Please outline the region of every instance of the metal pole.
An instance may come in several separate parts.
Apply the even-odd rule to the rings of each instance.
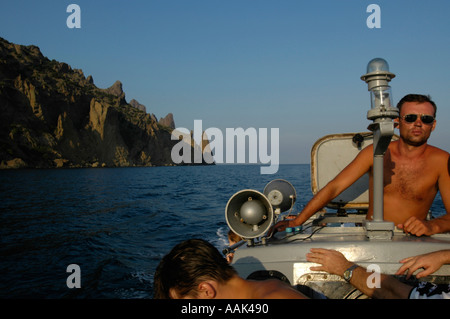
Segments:
[[[394,132],[394,126],[393,119],[398,117],[398,109],[392,106],[391,94],[388,82],[396,75],[389,72],[389,65],[384,59],[376,58],[370,61],[367,67],[367,73],[360,78],[368,84],[368,89],[371,93],[371,108],[367,114],[367,118],[374,121],[368,128],[374,133],[373,145],[374,149],[373,154],[373,176],[372,203],[373,215],[372,220],[366,220],[365,224],[367,235],[370,239],[375,239],[388,240],[392,238],[394,227],[393,222],[384,221],[384,173],[383,169],[384,163],[384,155],[388,147]]]
[[[373,164],[373,221],[380,222],[384,220],[383,215],[384,215],[383,206],[384,202],[383,201],[384,197],[383,172],[384,157],[379,155],[374,155]]]
[[[384,218],[384,173],[383,169],[384,163],[384,155],[388,147],[394,131],[394,125],[391,119],[378,119],[371,127],[374,133],[374,137],[373,174],[373,219],[369,221],[366,220],[365,225],[367,232],[367,236],[372,239],[388,240],[392,238],[394,227],[393,222],[385,221]]]

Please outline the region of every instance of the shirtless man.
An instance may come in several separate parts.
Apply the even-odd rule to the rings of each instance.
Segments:
[[[433,234],[450,231],[450,154],[426,143],[436,125],[436,104],[426,96],[410,94],[401,99],[397,106],[401,114],[395,121],[401,134],[398,141],[391,142],[384,157],[384,219],[392,222],[404,231],[417,236]],[[294,227],[302,224],[310,217],[346,189],[367,172],[369,172],[369,194],[373,194],[373,144],[362,150],[351,163],[313,197],[298,216],[293,220],[280,221],[273,227],[272,232],[283,231],[287,227]],[[429,221],[425,220],[428,212],[438,191],[440,192],[447,214]],[[372,195],[369,195],[369,207],[367,218],[371,220],[373,213]]]
[[[287,284],[277,279],[258,281],[247,280],[240,277],[235,270],[219,252],[215,247],[206,241],[199,239],[189,239],[177,245],[163,258],[158,266],[154,276],[154,299],[161,299],[307,299],[304,295]]]

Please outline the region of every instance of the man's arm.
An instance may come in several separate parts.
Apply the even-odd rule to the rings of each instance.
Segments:
[[[369,287],[367,283],[370,275],[374,273],[368,271],[364,268],[359,266],[353,270],[353,274],[350,283],[361,292],[370,297],[381,299],[404,299],[408,298],[409,294],[413,287],[402,283],[393,277],[385,274],[380,274],[380,279],[381,285],[379,288],[373,287]],[[316,271],[323,271],[343,277],[344,273],[350,266],[354,265],[354,263],[348,261],[343,254],[335,250],[324,249],[320,248],[312,248],[306,258],[308,261],[320,264],[322,266],[310,267],[311,270]]]
[[[355,182],[362,176],[369,171],[372,166],[373,160],[373,146],[371,145],[361,151],[349,165],[345,168],[332,180],[315,195],[308,203],[299,215],[293,220],[287,220],[279,222],[272,228],[273,232],[282,231],[287,227],[294,227],[302,224],[315,213],[327,205],[330,201],[336,197]]]
[[[446,210],[446,215],[434,219],[428,222],[432,224],[433,234],[446,232],[450,232],[450,155],[446,152],[446,158],[442,167],[441,173],[438,182],[438,186],[442,201]]]
[[[416,236],[423,236],[421,235],[429,236],[440,233],[449,232],[450,230],[450,215],[447,209],[447,214],[443,216],[430,220],[421,220],[414,216],[408,218],[406,222],[403,224],[396,225],[401,229],[402,229],[406,232]]]
[[[450,264],[450,249],[446,250],[442,250],[420,255],[406,258],[399,261],[404,264],[397,271],[396,275],[401,275],[407,272],[406,279],[409,279],[412,274],[417,270],[422,268],[424,269],[416,274],[416,278],[421,278],[433,273],[439,269],[442,265],[446,264]]]

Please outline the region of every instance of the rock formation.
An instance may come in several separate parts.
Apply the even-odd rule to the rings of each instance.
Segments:
[[[133,99],[128,103],[132,106],[146,113],[146,107],[138,102],[137,100]]]
[[[14,168],[29,167],[36,168],[63,167],[108,167],[173,165],[171,158],[171,149],[178,141],[171,141],[171,132],[174,128],[173,114],[169,114],[158,124],[155,114],[147,114],[144,106],[135,100],[127,104],[120,80],[107,89],[96,88],[92,76],[86,78],[81,70],[73,69],[68,64],[45,58],[38,47],[17,45],[0,38],[0,168]]]
[[[166,115],[166,117],[160,119],[159,123],[164,126],[168,127],[173,130],[174,128],[175,130],[175,124],[174,120],[173,115],[174,114],[170,113]]]

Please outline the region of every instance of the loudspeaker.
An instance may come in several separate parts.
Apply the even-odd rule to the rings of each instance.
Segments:
[[[266,185],[263,192],[268,199],[272,206],[278,214],[282,212],[286,211],[292,208],[295,202],[297,195],[294,187],[290,183],[285,180],[281,179],[273,180]]]
[[[235,193],[229,200],[226,206],[225,213],[226,220],[228,225],[233,232],[245,239],[250,239],[258,237],[265,233],[270,227],[273,221],[274,217],[272,206],[271,204],[265,195],[255,190],[247,189]]]

